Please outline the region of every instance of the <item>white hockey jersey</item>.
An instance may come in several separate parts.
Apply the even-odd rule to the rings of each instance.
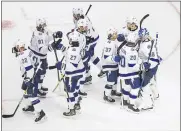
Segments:
[[[151,45],[152,45],[151,41],[145,41],[141,43],[139,49],[139,54],[140,60],[141,58],[143,62],[147,62],[148,60],[149,54],[151,49]],[[160,57],[158,55],[157,43],[155,41],[154,39],[154,41],[152,51],[150,55],[149,63],[151,64],[150,68],[152,69],[153,68],[159,64],[160,62]]]
[[[85,73],[85,68],[83,64],[82,58],[83,52],[82,52],[83,50],[79,47],[69,47],[66,52],[64,62],[63,60],[63,65],[65,65],[61,68],[63,68],[63,73],[64,73],[66,77],[76,76],[79,75],[83,75],[84,71]]]
[[[84,16],[84,20],[85,18],[88,24],[88,31],[85,33],[83,34],[89,37],[94,38],[94,41],[91,43],[89,43],[89,47],[86,48],[88,48],[92,45],[97,43],[98,39],[99,39],[99,35],[96,31],[92,24],[92,23],[89,18],[88,16]],[[74,20],[75,28],[76,30],[77,26],[77,22],[78,21]]]
[[[79,45],[80,43],[79,47],[83,49],[85,48],[86,44],[86,39],[85,35],[84,35],[77,31],[77,30],[76,28],[73,32],[69,33],[67,37],[68,37],[68,38],[70,42],[71,37],[76,34],[79,40]]]
[[[113,60],[113,59],[117,54],[118,42],[117,40],[113,41],[109,40],[105,43],[103,51],[102,65],[103,71],[113,71],[118,69],[118,63]]]
[[[21,71],[22,77],[27,77],[32,78],[34,73],[33,64],[32,65],[32,60],[29,55],[30,51],[28,50],[26,50],[20,53],[19,54],[17,57],[18,60],[20,65],[20,69]]]
[[[136,49],[134,48],[136,47],[129,47],[125,45],[125,47],[124,45],[120,51],[119,52],[120,57],[121,55],[121,60],[119,64],[119,76],[122,77],[126,78],[127,79],[131,77],[135,77],[138,76],[140,68],[140,62],[141,64],[139,57],[138,58],[138,53]]]
[[[47,57],[47,55],[46,57],[48,51],[51,51],[49,46],[49,42],[53,40],[53,36],[47,31],[45,29],[45,32],[43,33],[36,30],[32,32],[34,33],[33,34],[30,42],[31,43],[29,47],[30,50],[35,54],[39,56],[43,59]]]
[[[121,30],[120,34],[123,34],[125,38],[126,41],[129,42],[136,43],[139,38],[138,31],[138,29],[134,31],[131,31],[129,30],[125,27],[123,27],[122,32]]]

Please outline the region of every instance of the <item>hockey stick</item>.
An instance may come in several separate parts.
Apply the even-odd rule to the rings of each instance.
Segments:
[[[58,58],[57,54],[56,49],[54,49],[54,53],[56,58],[56,62],[58,62]],[[58,81],[60,81],[60,78],[58,68],[57,71]],[[53,35],[53,40],[55,44],[55,37]]]
[[[140,30],[142,28],[142,24],[145,19],[150,15],[148,14],[147,14],[141,19],[140,24]]]
[[[16,113],[19,107],[23,100],[24,96],[23,95],[19,102],[13,114],[5,114],[1,116],[4,118],[9,118],[13,117]],[[32,79],[34,79],[35,76],[39,68],[40,68],[41,63],[40,61],[39,66],[34,74]],[[29,88],[28,86],[27,90]]]
[[[60,81],[59,79],[58,82],[56,86],[55,87],[52,92],[54,92],[57,88],[62,80],[63,80],[64,76],[62,73],[61,77],[62,76],[60,80],[60,75],[59,77]],[[62,62],[65,56],[63,56],[62,60],[59,62]],[[58,74],[59,75],[59,72],[57,68]],[[54,67],[56,68],[56,66],[51,66]],[[57,53],[54,54],[57,55]],[[57,58],[58,58],[58,57],[57,56]],[[58,62],[58,61],[57,60],[57,62]]]
[[[141,78],[143,78],[141,82],[141,86],[139,91],[139,95],[137,96],[142,96],[141,92],[143,87],[144,79],[146,75],[146,71],[143,72],[143,77]],[[151,56],[151,55],[154,43],[154,40],[151,40],[151,46],[148,58],[147,62],[148,64]]]
[[[89,11],[92,6],[90,3],[88,10],[87,8],[87,11],[85,15],[87,15]]]

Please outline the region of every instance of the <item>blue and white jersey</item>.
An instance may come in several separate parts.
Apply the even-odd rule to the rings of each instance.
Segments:
[[[123,46],[119,53],[120,57],[121,55],[121,60],[119,64],[119,76],[127,79],[129,78],[138,77],[140,68],[140,61],[139,59],[137,50],[133,47],[129,47],[125,45],[126,46]]]
[[[49,51],[53,50],[52,49],[49,45],[50,41],[54,40],[53,39],[53,36],[47,31],[45,29],[44,33],[43,33],[39,31],[35,30],[36,31],[33,31],[32,37],[30,43],[31,43],[29,47],[30,50],[35,54],[41,57],[41,59],[43,59],[47,57],[48,50]]]
[[[34,73],[34,68],[33,67],[32,60],[29,56],[30,51],[29,50],[25,50],[25,51],[19,53],[19,55],[17,57],[18,60],[20,65],[20,69],[21,71],[22,77],[27,77],[32,78]]]
[[[117,40],[113,41],[111,40],[109,40],[105,43],[103,51],[102,65],[103,71],[111,71],[118,70],[118,63],[113,60],[113,59],[117,54],[117,48],[118,42]]]
[[[86,48],[88,49],[86,50],[89,50],[91,46],[96,46],[97,42],[99,38],[99,35],[93,26],[91,21],[88,16],[84,16],[84,20],[85,18],[88,24],[88,28],[87,26],[88,30],[85,34],[84,32],[84,35],[90,37],[95,39],[91,42],[92,43],[87,44]],[[77,22],[78,21],[74,20],[75,28],[76,30],[77,26]]]
[[[85,70],[85,69],[82,59],[82,49],[79,47],[69,47],[66,52],[65,58],[63,62],[64,67],[63,65],[62,69],[63,67],[63,72],[67,78],[68,77],[80,75],[84,75],[83,74]]]
[[[147,62],[151,48],[152,43],[149,39],[148,41],[143,41],[145,42],[140,43],[139,52],[139,56],[142,61],[143,62]],[[154,41],[152,51],[150,57],[149,62],[151,65],[150,67],[151,69],[157,66],[160,62],[160,58],[158,54],[157,44],[155,40]]]
[[[133,43],[137,42],[138,38],[139,40],[138,29],[134,31],[131,31],[126,28],[128,27],[123,27],[122,32],[121,30],[120,34],[123,34],[125,38],[126,41],[128,42],[132,42]]]

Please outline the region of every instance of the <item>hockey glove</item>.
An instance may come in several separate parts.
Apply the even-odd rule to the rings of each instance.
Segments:
[[[114,56],[113,59],[114,61],[119,63],[121,59],[122,58],[118,55],[116,56]]]
[[[53,49],[60,50],[62,48],[63,44],[61,44],[62,39],[60,39],[57,41],[52,43],[51,45]]]
[[[58,32],[53,33],[53,37],[56,38],[62,38],[63,34],[61,31],[56,31]]]
[[[146,62],[143,63],[143,64],[145,71],[148,71],[151,65],[150,63]]]
[[[124,35],[122,34],[118,34],[117,39],[119,42],[123,42],[125,39]]]
[[[94,40],[94,38],[87,36],[86,37],[86,43],[87,45],[93,42]]]
[[[24,82],[28,89],[29,88],[33,88],[34,86],[33,82],[32,84],[32,79],[28,78],[30,77],[25,77],[23,82]]]
[[[62,62],[57,62],[56,64],[56,68],[59,70],[61,70],[62,66]]]

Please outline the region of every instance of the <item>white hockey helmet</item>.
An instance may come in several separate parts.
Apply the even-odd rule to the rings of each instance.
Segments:
[[[109,39],[115,40],[117,37],[117,29],[113,28],[115,27],[110,27],[107,32],[108,38]]]
[[[130,18],[129,16],[126,20],[128,30],[133,31],[137,30],[138,28],[138,22],[136,18],[132,16]]]
[[[78,32],[74,32],[76,31],[72,32],[69,36],[69,44],[75,46],[75,45],[79,45],[79,37],[80,39]]]
[[[82,8],[73,8],[72,12],[73,12],[74,15],[84,15],[83,10]]]
[[[73,8],[73,11],[72,9],[74,19],[79,20],[80,19],[83,14],[84,16],[83,9],[81,8]]]
[[[44,27],[46,27],[46,20],[43,18],[38,18],[36,21],[36,27],[38,31],[43,32],[44,31]]]
[[[134,24],[138,25],[138,23],[137,19],[133,16],[129,17],[127,17],[126,22],[127,23],[131,23],[129,24],[136,23]]]
[[[20,48],[25,48],[25,42],[19,39],[15,42],[15,46],[17,50],[20,50]]]
[[[86,32],[88,29],[88,21],[87,23],[86,19],[80,19],[79,21],[78,19],[77,26],[78,30],[81,32]]]

